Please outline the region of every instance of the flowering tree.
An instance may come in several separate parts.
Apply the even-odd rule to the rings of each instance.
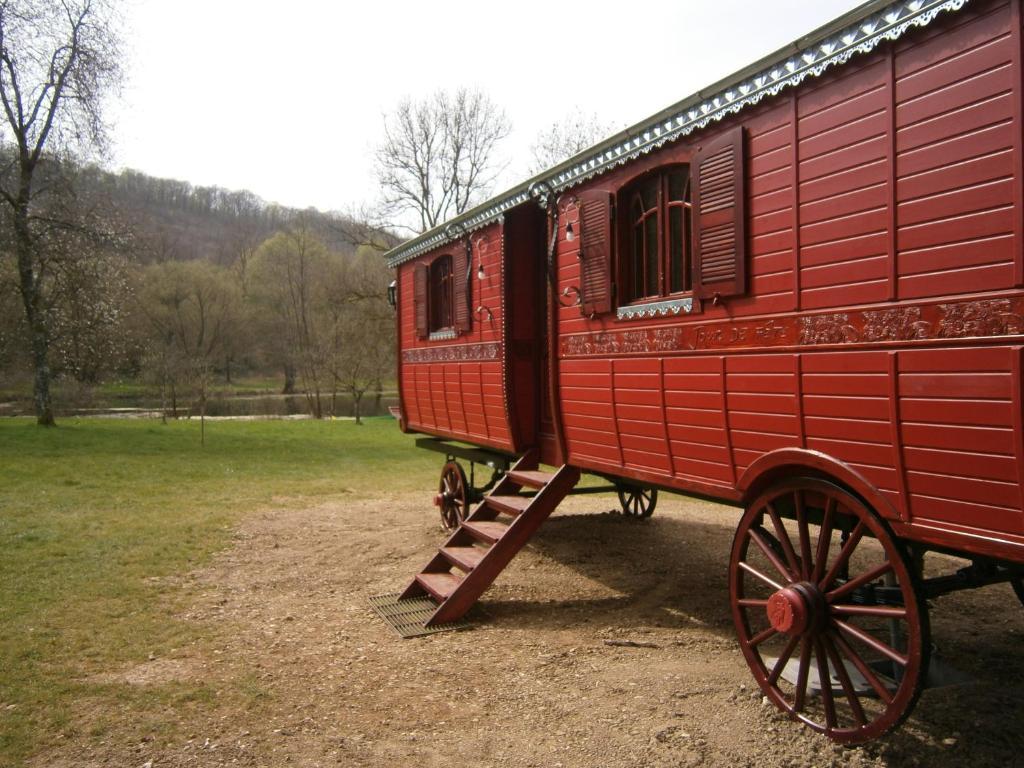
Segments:
[[[115,9],[105,0],[0,0],[0,136],[6,161],[0,169],[0,200],[4,246],[15,258],[19,292],[24,310],[34,372],[33,396],[37,423],[48,427],[54,424],[50,390],[50,350],[53,339],[52,290],[61,261],[72,257],[82,239],[89,240],[95,232],[65,185],[61,165],[72,156],[104,151],[107,142],[102,113],[104,97],[120,83],[120,50]],[[75,216],[64,215],[73,209]]]

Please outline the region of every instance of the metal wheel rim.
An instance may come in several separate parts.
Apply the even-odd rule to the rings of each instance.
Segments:
[[[466,475],[460,464],[454,461],[449,461],[443,466],[439,483],[440,509],[441,520],[445,528],[451,530],[457,528],[465,518],[468,504]]]
[[[649,518],[654,512],[657,501],[658,493],[657,489],[631,485],[619,484],[616,488],[618,497],[623,514],[627,516],[641,518]]]
[[[888,528],[862,501],[836,485],[817,478],[798,478],[770,488],[748,507],[738,526],[730,560],[730,602],[741,650],[763,693],[784,713],[838,742],[853,743],[870,740],[896,727],[909,715],[924,684],[930,647],[927,609],[920,596],[918,579]],[[782,633],[776,626],[790,607],[806,611],[806,627],[801,628],[795,618],[792,629]],[[862,598],[864,594],[874,595],[879,578],[896,583],[877,592],[902,602],[885,604]],[[829,679],[814,696],[809,685],[812,667],[819,680]],[[790,685],[782,672],[795,662],[798,679]],[[779,507],[790,504],[798,520],[786,521]],[[848,528],[849,537],[835,541],[840,526]],[[879,664],[894,670],[890,677],[879,670]],[[851,572],[842,578],[844,556]],[[765,617],[774,601],[775,618]],[[890,636],[878,630],[888,624]]]

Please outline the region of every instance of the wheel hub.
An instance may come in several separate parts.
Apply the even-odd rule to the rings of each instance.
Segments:
[[[800,635],[819,626],[824,620],[826,607],[824,599],[815,585],[807,583],[797,583],[788,586],[772,594],[767,603],[766,611],[769,622],[776,631],[792,635]]]

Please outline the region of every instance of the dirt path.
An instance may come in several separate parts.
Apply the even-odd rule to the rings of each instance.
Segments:
[[[196,595],[186,619],[215,625],[218,642],[209,647],[190,647],[112,676],[125,685],[201,685],[213,694],[171,706],[162,716],[176,723],[169,733],[128,711],[119,714],[100,744],[79,736],[38,760],[38,765],[463,766],[876,766],[1007,766],[1024,753],[1024,611],[1005,585],[944,599],[933,613],[933,639],[943,655],[976,679],[974,683],[925,692],[912,719],[893,737],[865,748],[841,749],[784,719],[762,701],[737,649],[728,613],[725,565],[737,511],[704,503],[663,497],[654,518],[642,523],[604,512],[615,502],[603,497],[570,498],[485,596],[474,630],[401,641],[367,609],[370,595],[398,590],[436,548],[442,533],[423,493],[335,506],[270,510],[252,515],[237,533],[235,545],[185,587]],[[654,643],[656,648],[612,647],[603,641],[618,638]]]

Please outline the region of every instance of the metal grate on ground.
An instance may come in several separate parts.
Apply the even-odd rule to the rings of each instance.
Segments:
[[[408,638],[433,634],[441,632],[468,629],[472,625],[465,621],[458,621],[429,627],[425,624],[437,609],[437,604],[427,596],[398,600],[400,593],[374,596],[370,598],[370,605],[379,616],[403,638]]]

